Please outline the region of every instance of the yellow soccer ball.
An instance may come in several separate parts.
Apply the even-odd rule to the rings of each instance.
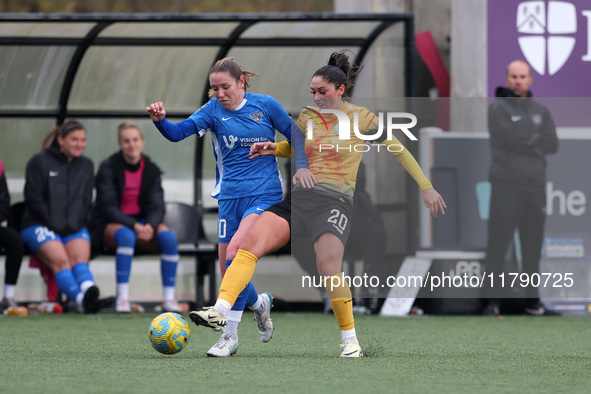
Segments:
[[[190,327],[186,320],[179,314],[170,312],[161,314],[153,319],[149,327],[149,340],[154,349],[163,354],[174,354],[178,353],[188,345],[190,334]]]

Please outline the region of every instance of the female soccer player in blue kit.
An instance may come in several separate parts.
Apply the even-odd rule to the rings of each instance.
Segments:
[[[218,235],[218,251],[222,273],[235,257],[239,245],[259,214],[282,199],[282,185],[276,158],[269,156],[260,161],[248,160],[250,146],[255,142],[275,142],[275,130],[279,130],[290,142],[292,122],[291,118],[280,104],[270,96],[245,92],[249,85],[249,78],[257,74],[244,70],[233,58],[225,58],[216,62],[209,71],[209,81],[213,97],[186,120],[176,124],[169,122],[165,119],[166,112],[162,102],[152,103],[147,109],[158,130],[169,140],[176,142],[194,134],[203,135],[210,131],[216,163],[216,186],[211,196],[219,200]],[[233,355],[238,349],[238,327],[245,305],[254,311],[261,340],[266,343],[272,338],[273,326],[270,316],[272,298],[269,293],[258,294],[250,282],[239,297],[228,316],[225,330],[219,341],[207,352],[209,356],[222,357]]]

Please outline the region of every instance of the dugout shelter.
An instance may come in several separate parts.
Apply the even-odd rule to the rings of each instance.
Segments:
[[[215,177],[215,165],[209,139],[192,137],[178,144],[169,143],[156,132],[145,110],[146,105],[155,101],[164,101],[170,121],[183,120],[208,100],[208,70],[217,59],[232,56],[247,69],[257,72],[261,76],[253,80],[250,91],[272,95],[293,115],[299,112],[295,98],[309,97],[309,81],[313,72],[325,62],[331,52],[345,48],[354,52],[356,64],[365,64],[363,88],[355,87],[353,97],[377,97],[381,86],[392,81],[398,88],[391,93],[400,97],[414,97],[414,27],[412,14],[365,14],[303,13],[223,14],[0,14],[0,117],[3,123],[0,147],[0,157],[5,165],[13,203],[21,201],[26,163],[39,149],[42,139],[53,126],[69,119],[80,120],[88,130],[86,155],[97,165],[118,148],[115,131],[118,123],[125,119],[134,119],[143,130],[146,138],[146,151],[164,171],[165,200],[193,204],[202,215],[215,210],[216,204],[209,196]],[[384,210],[403,216],[401,233],[417,234],[416,191],[414,187],[404,187],[403,199],[382,203]],[[400,253],[414,253],[416,240],[414,236],[408,236]]]

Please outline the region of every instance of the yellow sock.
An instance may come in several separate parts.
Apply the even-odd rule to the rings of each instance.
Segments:
[[[239,295],[245,288],[248,284],[253,276],[258,258],[245,250],[239,249],[236,256],[226,271],[221,284],[218,298],[224,299],[233,305]]]
[[[353,305],[351,292],[347,283],[344,279],[344,273],[340,273],[331,277],[327,278],[327,282],[325,283],[325,287],[329,295],[333,311],[341,330],[349,330],[354,328]]]

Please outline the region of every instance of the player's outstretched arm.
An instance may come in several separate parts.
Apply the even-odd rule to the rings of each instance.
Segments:
[[[442,197],[433,187],[423,190],[423,201],[425,205],[430,211],[430,216],[436,217],[438,212],[441,211],[442,214],[445,214],[444,208],[448,208],[447,207]]]
[[[155,102],[146,107],[151,119],[161,134],[170,141],[174,142],[178,142],[194,134],[198,133],[197,125],[189,118],[177,123],[169,122],[166,118],[166,111],[162,102]]]

